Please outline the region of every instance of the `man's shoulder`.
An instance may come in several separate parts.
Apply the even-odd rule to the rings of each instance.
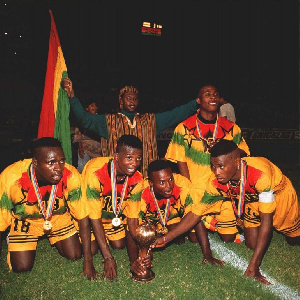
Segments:
[[[191,181],[189,179],[182,175],[177,173],[173,173],[175,184],[180,187],[189,188],[191,187]]]
[[[25,160],[21,160],[14,163],[5,168],[0,175],[1,181],[4,177],[5,178],[7,179],[5,180],[14,181],[20,178],[24,172],[28,172],[30,164],[31,164],[32,160],[33,159],[23,159]]]
[[[222,127],[226,129],[234,127],[237,129],[240,129],[240,127],[235,123],[229,120],[225,117],[219,116],[219,123]]]
[[[89,173],[94,172],[101,169],[101,168],[111,160],[114,158],[112,157],[95,157],[97,158],[92,158],[92,159],[88,161],[84,169],[86,173]],[[84,174],[84,171],[83,172]]]
[[[184,126],[188,128],[191,128],[196,126],[196,122],[197,116],[198,115],[194,114],[178,124],[176,127],[177,128],[183,127]]]

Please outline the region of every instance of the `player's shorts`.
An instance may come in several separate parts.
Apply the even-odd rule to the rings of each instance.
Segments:
[[[220,234],[236,234],[238,231],[236,225],[236,217],[233,210],[231,201],[223,201],[221,206],[220,213],[213,216],[217,219],[216,231]]]
[[[103,220],[102,218],[102,221],[105,232],[106,239],[109,241],[114,241],[119,240],[125,238],[126,234],[125,229],[126,224],[122,223],[120,226],[116,227],[113,226],[111,222],[111,220]]]
[[[14,219],[10,229],[9,238],[8,251],[23,251],[36,250],[37,244],[39,238],[45,235],[43,228],[43,220],[39,219],[32,219],[22,220]],[[52,225],[52,229],[50,233],[46,235],[49,240],[50,244],[53,245],[59,241],[64,240],[77,233],[77,231],[72,221],[71,216],[68,212],[61,215],[56,215],[52,216],[51,221]]]
[[[300,236],[300,226],[299,205],[297,196],[296,192],[291,183],[289,179],[285,177],[284,187],[279,191],[275,192],[275,199],[276,207],[273,218],[273,225],[276,230],[282,233],[287,236],[292,237]],[[268,210],[267,206],[258,202],[252,203],[247,203],[245,211],[244,222],[244,227],[256,227],[260,226],[259,210],[265,213],[269,213],[273,212]]]

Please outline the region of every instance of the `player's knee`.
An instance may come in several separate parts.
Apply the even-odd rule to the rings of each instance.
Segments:
[[[110,243],[113,249],[118,249],[116,250],[124,249],[126,246],[125,239],[121,239],[121,240],[114,241],[110,241],[112,242]]]
[[[251,250],[255,250],[256,246],[256,242],[247,240],[245,238],[245,245]]]
[[[82,257],[82,253],[81,249],[75,248],[76,249],[72,249],[72,251],[66,251],[64,256],[69,260],[77,260],[81,258]]]
[[[236,235],[234,234],[220,234],[219,232],[219,235],[222,241],[226,243],[232,242],[236,241],[235,240]]]
[[[13,272],[14,272],[18,273],[31,271],[33,267],[33,264],[26,264],[26,262],[15,264],[14,265],[12,261],[12,268]]]
[[[288,244],[292,246],[299,245],[300,245],[300,236],[295,237],[291,237],[285,236],[285,238]]]
[[[193,243],[198,243],[198,241],[195,233],[194,232],[190,232],[188,235],[188,240]]]

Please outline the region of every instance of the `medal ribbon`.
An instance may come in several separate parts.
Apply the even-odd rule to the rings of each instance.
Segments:
[[[31,177],[31,181],[33,185],[34,189],[36,195],[43,215],[45,220],[47,220],[51,218],[54,205],[53,206],[56,196],[56,194],[58,186],[56,185],[52,185],[52,186],[49,198],[49,203],[46,211],[40,192],[40,191],[35,174],[33,167],[33,165],[31,165],[30,170]]]
[[[197,119],[196,121],[197,129],[199,136],[202,140],[205,140],[208,144],[209,146],[209,142],[208,139],[204,138],[201,133],[201,130],[199,124],[199,120]],[[219,115],[217,113],[217,118],[215,124],[213,136],[213,141],[217,140],[216,139],[217,132],[219,119]]]
[[[128,181],[128,176],[126,176],[125,182],[124,182],[121,194],[121,198],[118,209],[117,208],[117,192],[116,173],[115,164],[114,160],[112,160],[111,165],[111,182],[112,194],[112,198],[113,210],[116,217],[118,217],[119,214],[122,206],[122,203],[124,199],[127,187]]]
[[[241,174],[240,191],[240,195],[238,204],[238,208],[237,209],[231,194],[229,185],[227,184],[228,189],[229,193],[232,203],[235,214],[239,217],[241,217],[243,213],[244,205],[245,188],[246,178],[246,168],[245,163],[242,159],[241,162]]]
[[[152,188],[150,188],[151,192],[152,193],[155,204],[158,214],[161,224],[165,227],[167,223],[169,215],[170,199],[171,198],[168,198],[166,207],[165,209],[164,220],[163,220],[161,211],[159,207],[158,203]]]

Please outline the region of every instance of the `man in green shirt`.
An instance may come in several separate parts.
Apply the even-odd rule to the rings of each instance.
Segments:
[[[147,172],[148,164],[152,161],[158,159],[157,143],[156,138],[162,131],[176,125],[188,117],[196,112],[197,108],[196,100],[193,100],[181,106],[175,108],[169,111],[154,114],[150,113],[139,114],[137,111],[139,100],[139,92],[134,86],[126,86],[121,89],[119,93],[120,112],[111,114],[106,114],[92,115],[86,112],[79,101],[75,96],[73,88],[72,82],[69,78],[65,78],[62,83],[63,88],[67,93],[70,100],[70,106],[76,118],[82,126],[107,139],[102,142],[103,156],[113,156],[116,146],[117,140],[124,134],[131,134],[136,136],[143,142],[143,163],[141,169],[144,176],[147,176]]]

